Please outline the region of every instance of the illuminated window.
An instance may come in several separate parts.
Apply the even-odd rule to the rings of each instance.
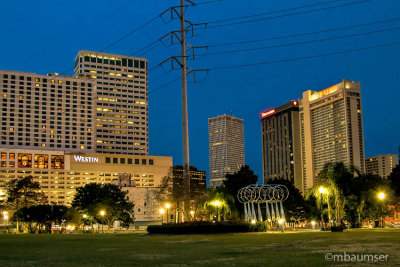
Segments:
[[[2,167],[6,167],[6,161],[1,161],[0,167],[1,166]]]
[[[35,157],[34,167],[36,168],[47,169],[48,167],[48,155],[46,155],[36,154]]]
[[[9,163],[9,167],[15,167],[15,162],[14,161],[10,161]]]
[[[54,169],[64,169],[64,156],[51,156],[51,168]]]
[[[9,153],[9,158],[10,160],[14,160],[15,158],[15,153]]]
[[[3,153],[2,151],[1,155],[1,159],[6,159],[6,153]]]
[[[18,167],[21,168],[31,168],[32,166],[32,155],[30,154],[18,154]]]

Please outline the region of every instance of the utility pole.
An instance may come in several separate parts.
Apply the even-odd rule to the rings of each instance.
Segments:
[[[180,56],[173,56],[160,63],[161,67],[165,62],[171,62],[171,69],[174,70],[177,63],[179,65],[181,72],[181,83],[182,105],[182,125],[183,159],[183,169],[184,191],[184,209],[183,207],[184,218],[190,219],[191,198],[190,185],[190,170],[189,149],[188,116],[187,93],[187,76],[193,73],[194,80],[196,83],[196,72],[200,71],[204,71],[208,72],[210,70],[204,69],[194,69],[187,67],[187,58],[188,60],[187,52],[191,52],[191,56],[194,61],[195,57],[195,49],[207,49],[207,47],[195,47],[187,43],[186,40],[187,35],[195,36],[196,27],[206,27],[206,23],[193,24],[185,19],[185,8],[196,5],[190,0],[180,0],[180,6],[175,6],[162,13],[161,16],[162,16],[170,11],[171,20],[173,20],[175,16],[179,18],[180,22],[180,30],[176,31],[172,31],[159,39],[160,42],[169,37],[172,46],[175,39],[179,41],[181,50]]]
[[[189,145],[188,122],[187,96],[187,90],[186,53],[186,38],[185,15],[185,0],[180,0],[180,17],[181,47],[181,78],[182,100],[182,120],[183,154],[183,165],[184,191],[184,213],[188,215],[190,208],[190,176]]]

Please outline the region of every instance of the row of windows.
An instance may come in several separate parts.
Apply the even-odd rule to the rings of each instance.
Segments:
[[[123,158],[116,158],[106,157],[106,163],[110,164],[111,162],[114,164],[133,164],[133,159],[135,165],[139,165],[140,163],[140,159],[135,159],[127,158],[129,159]],[[148,162],[148,165],[154,165],[154,160],[152,159],[142,159],[141,162],[142,165],[147,165]]]
[[[33,154],[18,153],[17,160],[17,164],[18,168],[32,168],[32,162],[34,168],[48,169],[49,165],[49,158],[50,162],[51,169],[64,169],[64,156],[59,155],[55,156],[49,156],[45,154],[37,154],[31,155]],[[15,153],[9,153],[8,160],[14,160],[16,156]],[[8,167],[16,167],[15,161],[8,161]],[[7,167],[7,161],[4,160],[0,162],[0,167]],[[1,159],[7,159],[7,155],[5,152],[1,152]]]
[[[110,57],[97,55],[91,55],[85,54],[83,58],[85,62],[90,62],[95,63],[112,65],[130,67],[145,69],[146,66],[145,61],[134,60],[132,59],[122,58],[122,60],[119,58]],[[80,62],[82,62],[82,55],[80,55]]]
[[[55,83],[55,79],[42,78],[36,77],[35,78],[27,76],[19,76],[18,80],[19,79],[21,81],[25,80],[28,81],[32,81],[39,82],[41,81],[45,83],[48,82]],[[3,74],[3,79],[6,79],[17,80],[17,76],[12,74],[11,75],[7,74]],[[65,81],[66,84],[69,85],[73,84],[71,85],[77,86],[79,82],[75,81],[71,82],[72,81]],[[57,80],[58,85],[59,84],[63,84],[63,80]],[[81,81],[81,86],[85,86],[87,84]],[[89,87],[93,86],[92,85],[91,83],[87,83],[88,88]]]

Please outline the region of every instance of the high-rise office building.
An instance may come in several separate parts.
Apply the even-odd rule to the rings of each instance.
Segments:
[[[309,90],[303,93],[303,98],[299,100],[302,159],[303,177],[303,190],[313,186],[315,178],[326,163],[331,162],[343,162],[348,165],[353,165],[358,168],[363,172],[365,168],[363,128],[361,102],[360,83],[356,83],[352,81],[344,80],[342,82],[319,92]]]
[[[190,195],[192,200],[198,200],[206,191],[206,172],[198,170],[195,166],[190,166]],[[179,165],[173,167],[173,188],[175,196],[180,194],[177,192],[183,192],[184,188],[183,166]]]
[[[147,60],[143,58],[139,58],[89,51],[79,51],[75,61],[75,77],[88,77],[94,79],[97,85],[96,96],[96,152],[105,153],[127,154],[144,155],[148,155],[148,83]]]
[[[40,75],[34,73],[0,70],[0,90],[1,94],[0,103],[2,108],[1,119],[1,139],[0,147],[9,148],[51,150],[62,150],[66,152],[95,152],[95,84],[93,80],[85,79],[76,79],[72,77],[60,76],[54,74]]]
[[[383,155],[379,155],[365,159],[365,169],[366,173],[369,173],[378,175],[383,178],[387,178],[392,172],[393,168],[399,164],[398,157],[396,154],[387,154]]]
[[[244,137],[243,120],[227,115],[221,115],[216,117],[208,119],[209,129],[209,152],[210,174],[210,186],[215,187],[220,186],[225,178],[226,174],[231,174],[237,171],[245,164],[244,147]]]
[[[45,194],[49,203],[70,205],[77,187],[90,183],[109,183],[121,174],[129,174],[139,190],[159,187],[163,177],[168,176],[172,166],[172,158],[164,157],[148,156],[147,60],[143,59],[84,51],[80,51],[75,61],[75,77],[61,76],[56,74],[40,75],[33,73],[0,70],[0,104],[2,108],[0,143],[0,199],[4,196],[7,185],[11,180],[30,176],[41,185],[41,189]]]
[[[302,190],[301,155],[300,130],[299,119],[299,112],[298,101],[292,101],[279,107],[268,110],[265,112],[261,113],[262,143],[263,167],[263,179],[265,184],[271,179],[284,179],[289,180],[300,190]]]

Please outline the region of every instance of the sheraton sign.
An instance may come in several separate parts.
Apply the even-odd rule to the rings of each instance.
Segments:
[[[83,162],[98,163],[99,161],[100,160],[96,157],[87,157],[74,155],[73,157],[76,162]]]

